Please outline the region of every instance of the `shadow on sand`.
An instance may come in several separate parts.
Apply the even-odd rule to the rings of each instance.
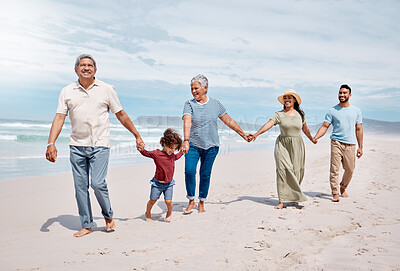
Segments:
[[[265,205],[273,206],[274,207],[279,204],[279,200],[274,197],[265,197],[245,196],[241,196],[236,199],[229,201],[210,202],[206,202],[206,204],[215,205],[228,205],[235,202],[246,201],[251,201]],[[152,219],[157,221],[162,221],[167,211],[167,207],[163,200],[160,199],[157,203],[158,207],[162,209],[162,211],[157,213],[152,212]],[[324,199],[331,200],[331,195],[319,192],[304,192],[304,194],[311,198],[320,198]],[[173,202],[173,212],[183,213],[183,209],[187,206],[188,202]],[[284,208],[288,207],[292,207],[298,209],[304,208],[304,206],[298,203],[285,203]],[[133,218],[136,219],[146,220],[144,212],[143,215]],[[197,210],[197,205],[196,207],[192,210]]]
[[[311,198],[318,198],[330,200],[332,199],[332,195],[330,194],[328,194],[320,192],[303,192],[305,195]]]
[[[66,228],[70,230],[77,231],[81,230],[81,225],[79,216],[71,215],[59,215],[59,216],[51,218],[50,218],[41,226],[40,231],[43,232],[50,232],[50,231],[49,227],[54,224],[58,223],[65,228]],[[93,225],[92,227],[93,231],[101,231],[105,230],[105,226],[104,218],[102,217],[94,217],[93,220]],[[100,220],[101,222],[100,223],[104,224],[104,226],[100,227],[97,226],[96,221],[96,220]],[[129,219],[113,218],[116,220],[122,221],[126,221]]]

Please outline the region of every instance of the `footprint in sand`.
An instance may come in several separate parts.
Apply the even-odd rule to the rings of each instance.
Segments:
[[[359,252],[354,255],[359,256],[369,251],[367,250],[369,249],[364,248],[360,248],[356,250]]]
[[[272,246],[272,245],[262,240],[260,241],[255,241],[254,243],[258,244],[258,246],[256,245],[252,245],[254,246],[248,245],[244,247],[246,248],[250,248],[256,251],[261,251],[267,248],[271,248]]]
[[[379,251],[377,252],[385,253],[383,252],[387,252],[388,251],[384,248],[379,247],[375,249]]]

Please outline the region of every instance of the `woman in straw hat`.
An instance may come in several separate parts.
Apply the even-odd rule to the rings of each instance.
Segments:
[[[275,125],[278,124],[280,128],[280,134],[276,140],[274,153],[276,165],[277,185],[279,204],[274,208],[281,209],[284,207],[284,203],[291,202],[302,202],[307,200],[306,196],[301,192],[300,185],[304,175],[305,153],[305,148],[303,140],[301,136],[301,130],[315,144],[305,120],[305,114],[299,107],[301,100],[300,96],[292,89],[287,89],[282,96],[278,96],[278,101],[283,104],[283,110],[276,112],[267,123],[262,126],[252,137],[253,141],[260,135],[268,130]]]

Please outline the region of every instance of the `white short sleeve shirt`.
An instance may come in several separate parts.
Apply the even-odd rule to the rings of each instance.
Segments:
[[[86,91],[77,81],[65,87],[60,93],[57,112],[62,114],[69,115],[72,131],[70,136],[69,145],[77,146],[96,147],[110,147],[109,122],[109,111],[115,114],[123,109],[114,88],[114,87],[95,78],[94,84]]]

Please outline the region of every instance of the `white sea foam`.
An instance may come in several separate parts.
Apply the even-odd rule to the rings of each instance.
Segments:
[[[51,128],[51,124],[43,124],[25,123],[21,123],[17,122],[15,123],[0,123],[0,127],[20,128],[44,128],[49,129]]]
[[[45,159],[45,155],[44,154],[42,155],[33,155],[15,156],[0,156],[0,160],[8,160],[12,159],[17,160],[36,159]],[[57,159],[62,158],[69,158],[69,155],[59,155],[58,154]]]
[[[18,137],[17,139],[17,135],[0,135],[0,141],[17,141]]]

